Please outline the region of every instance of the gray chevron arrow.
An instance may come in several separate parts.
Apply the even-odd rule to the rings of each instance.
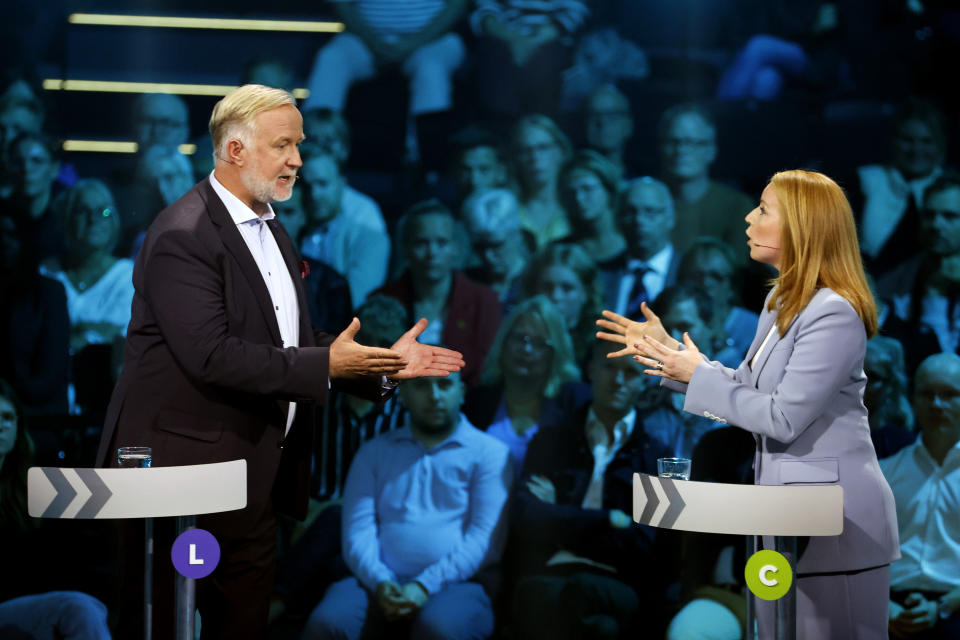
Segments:
[[[42,471],[53,486],[57,493],[55,498],[40,516],[44,518],[59,518],[77,495],[76,491],[69,482],[61,470],[57,468],[47,467],[43,467]]]
[[[668,509],[661,520],[658,526],[665,528],[672,528],[686,504],[681,497],[672,479],[664,478],[659,478],[660,482],[667,497],[668,505]]]
[[[645,474],[640,474],[639,476],[646,498],[646,503],[639,519],[640,524],[650,524],[651,519],[659,504],[659,499],[652,485],[650,478]]]
[[[77,518],[94,518],[113,494],[99,476],[96,469],[88,468],[78,468],[74,470],[90,491],[91,495],[75,516]]]

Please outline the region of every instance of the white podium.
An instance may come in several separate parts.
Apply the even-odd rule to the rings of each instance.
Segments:
[[[843,489],[838,485],[802,485],[780,486],[742,485],[676,480],[635,473],[633,484],[633,519],[638,523],[661,528],[694,532],[743,535],[748,536],[748,558],[756,549],[756,536],[775,536],[775,549],[788,559],[796,577],[797,545],[796,540],[798,536],[836,536],[843,532]],[[794,640],[796,636],[796,578],[794,578],[787,594],[776,602],[777,617],[776,636],[777,640]],[[747,606],[747,640],[754,639],[754,595],[748,591]]]
[[[142,518],[146,520],[145,558],[145,640],[151,640],[153,554],[152,517],[177,517],[176,535],[195,527],[195,515],[243,509],[247,503],[246,460],[235,460],[227,462],[201,465],[145,468],[77,468],[33,467],[28,470],[28,512],[31,517],[77,519],[111,519]],[[176,573],[176,618],[177,640],[194,640],[195,581]]]

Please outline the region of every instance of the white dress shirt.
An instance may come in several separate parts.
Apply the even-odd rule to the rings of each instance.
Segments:
[[[640,266],[645,266],[647,270],[642,277],[647,296],[648,303],[654,301],[665,287],[667,275],[673,258],[674,248],[672,243],[668,243],[665,247],[646,262],[632,259],[628,261],[627,272],[621,279],[617,299],[616,312],[622,315],[626,314],[627,307],[630,302],[630,295],[633,290],[635,279],[634,271]]]
[[[606,427],[598,418],[591,407],[588,412],[585,428],[586,438],[594,459],[594,466],[590,481],[581,506],[585,508],[602,509],[603,484],[605,470],[616,454],[633,432],[636,419],[636,412],[634,408],[614,425],[612,441]]]
[[[299,347],[299,306],[295,286],[275,238],[265,222],[275,219],[275,214],[269,204],[267,212],[260,216],[224,187],[211,172],[210,179],[212,187],[223,203],[241,235],[259,269],[269,293],[274,309],[281,336],[283,348]],[[296,403],[290,401],[285,429],[285,436],[292,425],[296,410]]]
[[[960,586],[960,483],[960,442],[947,453],[942,466],[937,464],[923,444],[922,438],[893,455],[880,461],[881,468],[894,494],[900,538],[901,559],[891,565],[890,577],[892,589],[897,591],[914,590],[945,592]]]

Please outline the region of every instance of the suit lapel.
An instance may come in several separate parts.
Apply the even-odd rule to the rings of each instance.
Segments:
[[[200,194],[206,203],[209,214],[227,251],[234,257],[252,290],[256,301],[266,322],[275,346],[282,347],[282,338],[268,290],[258,267],[239,231],[226,209],[207,179],[200,184]]]

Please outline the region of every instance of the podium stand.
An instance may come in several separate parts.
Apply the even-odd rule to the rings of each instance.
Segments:
[[[633,519],[638,523],[661,528],[694,532],[743,535],[748,536],[748,558],[755,550],[756,536],[775,536],[775,551],[784,555],[790,563],[794,578],[787,594],[776,602],[776,640],[794,640],[796,636],[796,590],[797,536],[836,536],[843,532],[843,489],[838,485],[740,485],[677,480],[635,473],[633,479]],[[747,593],[747,640],[754,639],[755,595]]]
[[[145,560],[145,639],[149,640],[151,633],[151,599],[153,559],[152,517],[176,517],[177,535],[194,527],[195,515],[230,511],[244,508],[247,502],[246,460],[235,460],[227,462],[201,465],[145,468],[77,468],[33,467],[28,470],[28,512],[31,517],[78,519],[113,519],[142,518],[146,520]],[[177,640],[194,640],[195,581],[176,573],[176,618]]]

